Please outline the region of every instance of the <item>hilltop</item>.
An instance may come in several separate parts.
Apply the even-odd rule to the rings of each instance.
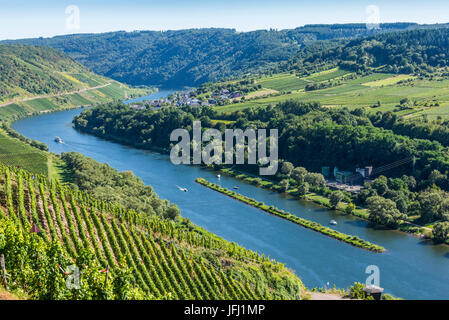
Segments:
[[[294,29],[280,30],[261,30],[249,32],[238,32],[234,29],[193,29],[170,31],[142,31],[128,32],[122,31],[97,34],[78,34],[46,38],[24,39],[9,42],[52,47],[64,52],[95,72],[132,85],[156,85],[174,88],[186,86],[195,86],[208,81],[215,81],[230,77],[234,78],[249,73],[260,72],[270,68],[276,68],[278,63],[292,58],[303,47],[318,41],[327,41],[337,39],[350,39],[388,32],[421,28],[433,28],[438,26],[430,25],[420,25],[413,23],[388,23],[380,25],[380,29],[368,29],[365,24],[308,25]]]
[[[296,56],[286,63],[282,63],[279,69],[283,71],[309,72],[323,66],[338,66],[344,69],[360,73],[369,71],[410,74],[416,73],[425,74],[430,74],[441,68],[449,65],[449,57],[447,52],[449,32],[447,25],[441,28],[433,29],[422,29],[385,33],[343,42],[330,48],[325,48],[317,46],[301,50]]]

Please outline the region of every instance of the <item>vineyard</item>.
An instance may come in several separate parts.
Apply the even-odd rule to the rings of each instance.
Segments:
[[[15,167],[0,166],[0,253],[5,256],[8,290],[22,293],[32,299],[240,299],[300,299],[304,286],[294,273],[276,261],[227,241],[200,228],[194,228],[184,221],[177,222],[125,209],[117,204],[100,201],[85,193],[54,181],[49,182],[46,176],[35,175]]]

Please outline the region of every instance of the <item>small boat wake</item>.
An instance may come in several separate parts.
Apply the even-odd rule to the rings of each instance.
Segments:
[[[187,192],[188,190],[189,189],[181,187],[177,185],[176,186],[180,191]]]

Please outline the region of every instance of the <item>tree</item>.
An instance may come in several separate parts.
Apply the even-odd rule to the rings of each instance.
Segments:
[[[294,168],[293,164],[290,162],[286,161],[282,163],[281,172],[289,177]]]
[[[340,191],[336,191],[332,192],[329,198],[331,206],[333,209],[337,209],[337,208],[339,204],[344,198],[344,196],[342,192]]]
[[[372,188],[375,189],[378,194],[382,196],[383,195],[388,191],[388,188],[387,179],[385,176],[381,176],[374,180],[374,181],[372,184]]]
[[[180,210],[176,205],[172,204],[168,207],[164,213],[164,217],[169,219],[173,220],[180,215]]]
[[[429,175],[428,179],[428,183],[430,186],[435,185],[442,187],[444,183],[447,179],[447,176],[441,173],[437,170],[433,170]]]
[[[304,180],[309,183],[309,185],[313,186],[314,187],[324,187],[326,182],[323,175],[319,173],[307,173],[305,176]]]
[[[396,204],[392,200],[388,199],[378,196],[374,196],[367,199],[368,208],[370,212],[369,216],[369,220],[375,223],[383,225],[390,227],[396,227],[401,219],[405,219],[407,217],[397,209]]]
[[[438,222],[434,225],[432,233],[433,235],[433,240],[438,243],[442,243],[449,239],[449,222]]]
[[[297,167],[295,168],[294,168],[291,174],[292,178],[296,181],[298,185],[301,185],[304,181],[307,171],[305,168],[301,167]]]
[[[348,214],[353,214],[356,208],[356,207],[353,203],[349,203],[346,207],[345,209],[345,213]]]
[[[443,199],[439,193],[432,191],[428,191],[430,192],[425,192],[420,195],[418,199],[419,200],[421,217],[422,217],[423,221],[428,222],[433,221],[440,216],[440,207]]]
[[[309,191],[309,184],[306,182],[304,182],[302,183],[298,186],[298,191],[299,197],[300,195],[303,199]]]
[[[289,186],[289,179],[285,179],[281,180],[279,184],[280,184],[281,188],[282,191],[285,192],[288,190]]]

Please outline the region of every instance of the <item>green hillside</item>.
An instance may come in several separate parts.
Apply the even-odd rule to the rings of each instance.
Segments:
[[[140,89],[132,88],[92,72],[66,55],[52,48],[17,45],[0,44],[0,119],[9,119],[19,116],[25,116],[37,112],[44,112],[62,108],[67,108],[102,103],[134,96],[147,94],[151,89]]]
[[[447,49],[449,45],[449,29],[445,26],[441,28],[435,29],[425,29],[385,33],[363,38],[359,38],[328,48],[317,47],[300,50],[296,56],[281,65],[278,69],[285,71],[305,72],[316,69],[324,65],[340,66],[344,69],[359,72],[376,71],[399,74],[412,74],[417,73],[422,75],[431,74],[437,71],[441,68],[449,66],[449,57]],[[448,74],[447,69],[443,73]]]
[[[299,49],[319,41],[327,41],[337,39],[349,39],[394,31],[437,27],[408,23],[382,23],[379,29],[368,29],[365,24],[306,25],[295,29],[277,30],[260,30],[248,32],[238,32],[234,29],[224,29],[214,28],[160,31],[142,31],[126,32],[122,31],[97,34],[77,34],[47,38],[25,39],[10,42],[52,47],[62,51],[88,67],[95,72],[129,84],[138,85],[161,85],[166,87],[177,88],[185,86],[195,86],[208,81],[216,81],[224,78],[241,76],[247,73],[263,71],[269,68],[277,68],[277,64],[295,56]]]
[[[75,190],[56,181],[49,182],[45,176],[33,176],[27,171],[0,165],[0,252],[5,255],[9,289],[13,292],[20,292],[33,299],[282,299],[300,299],[304,288],[300,280],[281,264],[222,239],[184,220],[177,222],[125,209],[118,204],[101,201],[84,192]],[[75,265],[81,272],[80,289],[69,289],[66,285],[67,276]],[[107,283],[106,278],[105,270],[109,270]]]

